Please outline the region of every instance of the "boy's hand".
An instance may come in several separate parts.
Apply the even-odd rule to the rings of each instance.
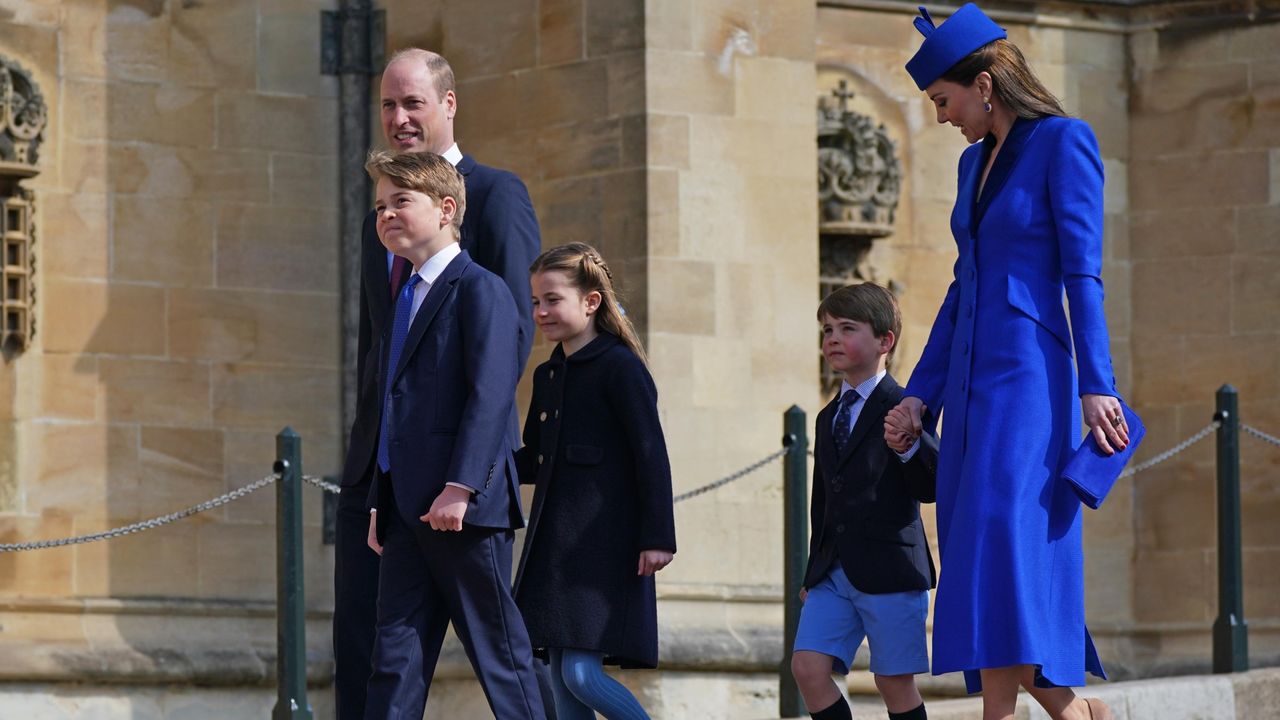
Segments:
[[[673,561],[673,553],[663,550],[645,550],[640,553],[637,576],[647,576],[652,575],[665,567]]]
[[[421,521],[430,525],[434,530],[443,531],[460,531],[470,496],[470,492],[458,487],[447,485],[433,502],[427,514],[420,517]]]
[[[368,546],[378,555],[382,555],[382,547],[378,541],[376,529],[376,510],[370,513],[370,518],[367,542]]]
[[[901,402],[886,414],[885,423],[886,436],[892,432],[909,435],[913,441],[923,433],[922,416],[927,408],[919,398],[908,396],[902,398]]]
[[[901,432],[895,429],[889,429],[886,423],[886,429],[884,435],[886,445],[895,452],[901,455],[907,452],[915,442],[916,438],[910,435]]]

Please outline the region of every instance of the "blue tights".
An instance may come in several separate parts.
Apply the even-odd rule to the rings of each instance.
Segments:
[[[649,717],[634,696],[623,686],[604,672],[602,666],[603,654],[584,650],[557,648],[548,648],[551,662],[551,680],[557,720],[595,720],[595,712],[599,712],[607,720],[649,720]]]

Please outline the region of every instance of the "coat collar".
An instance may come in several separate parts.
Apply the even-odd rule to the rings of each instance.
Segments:
[[[462,158],[455,167],[465,178],[476,168],[477,163],[472,155],[464,154]]]
[[[601,355],[614,346],[622,342],[620,338],[606,331],[599,331],[597,337],[576,352],[566,358],[562,344],[558,343],[551,353],[550,362],[563,365],[567,362],[574,364],[590,361]]]
[[[1044,118],[1027,119],[1016,118],[991,168],[976,200],[971,222],[972,228],[976,231],[986,212],[1007,182],[1023,152],[1026,145]],[[977,183],[981,182],[981,173],[987,162],[995,145],[996,140],[993,135],[988,135],[982,142],[982,146],[975,172],[970,179],[973,194],[978,192]]]

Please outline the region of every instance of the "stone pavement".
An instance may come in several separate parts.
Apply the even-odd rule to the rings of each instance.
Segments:
[[[1099,684],[1079,694],[1101,698],[1111,707],[1117,720],[1280,720],[1280,668],[1268,668],[1232,675],[1202,675]],[[979,697],[930,701],[928,705],[929,720],[981,720],[981,702]],[[858,696],[854,702],[853,720],[882,720],[887,716],[880,704]],[[1019,699],[1016,720],[1048,720],[1049,716],[1025,693]]]
[[[0,683],[0,717],[30,720],[267,720],[275,703],[274,690],[268,688],[230,689],[180,687],[95,686],[49,683]],[[1280,668],[1268,668],[1235,675],[1192,676],[1103,684],[1090,688],[1086,694],[1103,698],[1112,708],[1118,720],[1280,720]],[[930,720],[981,720],[979,697],[931,701],[928,705]],[[854,699],[854,720],[883,720],[886,714],[876,698],[858,694]],[[310,688],[309,697],[316,720],[331,718],[333,714],[328,688]],[[1047,716],[1024,695],[1020,700],[1017,720],[1047,720]],[[456,713],[442,708],[435,716],[458,720],[481,720],[483,716],[472,712]],[[693,720],[684,718],[655,716],[655,720]]]

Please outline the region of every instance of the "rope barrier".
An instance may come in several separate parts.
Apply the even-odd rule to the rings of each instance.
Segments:
[[[1241,424],[1241,429],[1247,434],[1259,440],[1272,445],[1280,446],[1280,438],[1273,436],[1246,424]]]
[[[280,476],[272,474],[232,491],[176,512],[97,533],[58,539],[21,543],[0,544],[0,553],[24,551],[67,546],[110,539],[163,526],[235,501],[276,482]],[[715,490],[754,473],[775,462],[792,451],[792,445],[772,453],[723,478],[675,496],[672,502],[679,503]],[[1193,446],[1217,430],[1222,424],[1216,420],[1177,445],[1143,462],[1126,469],[1119,478],[1130,477],[1167,461]],[[340,494],[342,487],[316,476],[304,475],[301,480],[329,493]],[[1240,428],[1247,434],[1260,441],[1280,447],[1280,439],[1243,423]],[[807,450],[807,455],[813,458],[813,451]]]
[[[1215,420],[1207,426],[1174,447],[1147,460],[1123,471],[1118,477],[1127,478],[1151,468],[1164,462],[1181,453],[1197,443],[1221,427],[1221,421]]]
[[[0,553],[41,549],[66,546],[110,539],[166,525],[239,499],[273,483],[279,479],[279,475],[271,474],[243,487],[182,510],[102,532],[59,539],[22,543],[0,544]]]

